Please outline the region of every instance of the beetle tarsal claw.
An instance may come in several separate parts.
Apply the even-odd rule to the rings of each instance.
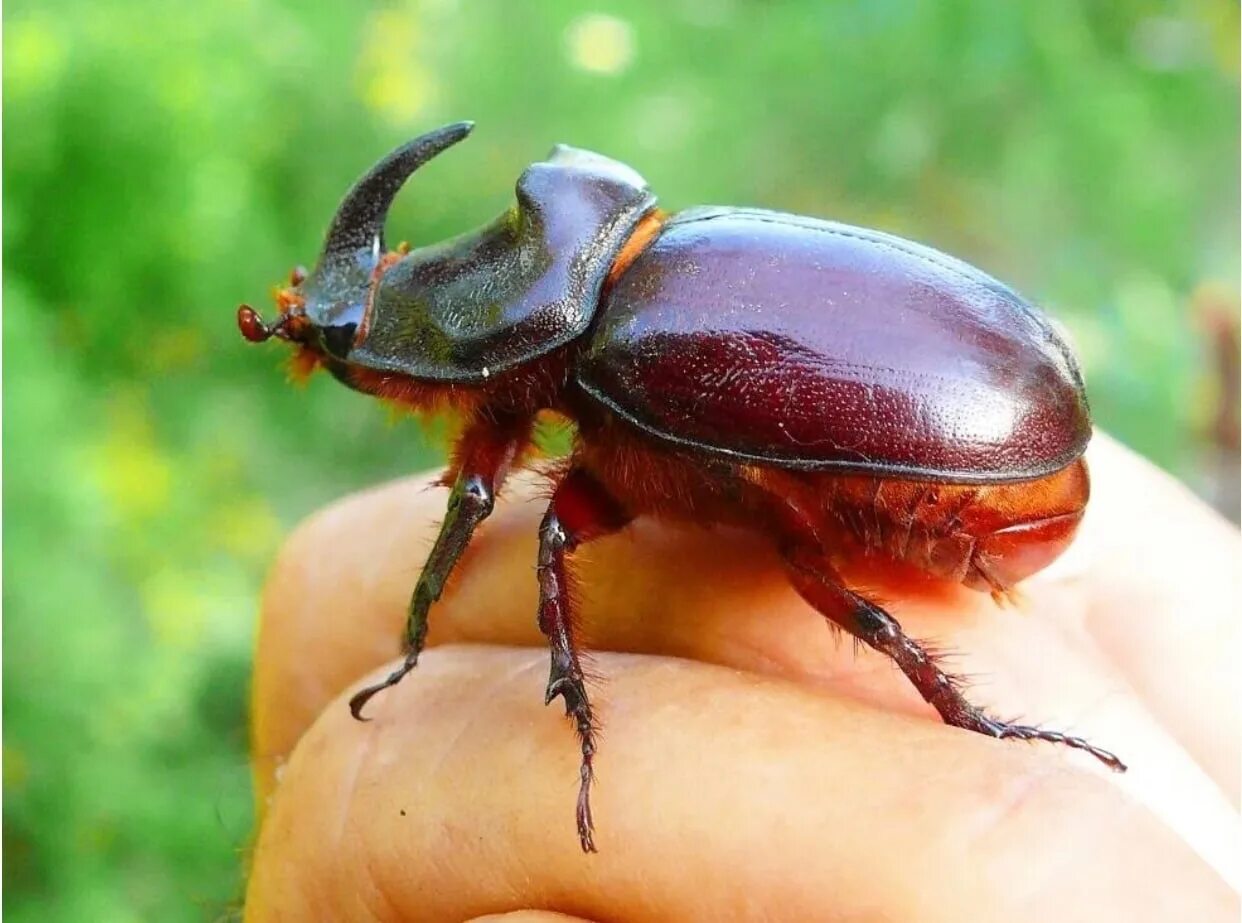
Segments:
[[[1016,739],[1032,741],[1042,741],[1059,744],[1088,753],[1113,771],[1123,773],[1129,768],[1119,757],[1109,751],[1096,746],[1083,738],[1041,728],[1003,721],[990,717],[976,709],[974,713],[975,727],[964,724],[967,729],[973,729],[1000,739]]]
[[[580,785],[576,808],[576,820],[581,848],[583,852],[588,854],[597,852],[593,837],[594,831],[594,825],[590,802],[590,790],[594,780],[593,769],[589,761],[584,761],[581,770]]]
[[[569,707],[569,694],[576,692],[575,683],[572,677],[568,675],[555,675],[548,683],[545,694],[545,706],[551,703],[557,696],[562,695],[566,696],[567,708]]]
[[[387,676],[383,681],[364,688],[352,696],[349,702],[350,713],[356,720],[363,721],[372,720],[362,715],[362,710],[371,699],[380,692],[397,685],[406,675],[414,669],[417,663],[417,656],[407,656],[403,664]]]

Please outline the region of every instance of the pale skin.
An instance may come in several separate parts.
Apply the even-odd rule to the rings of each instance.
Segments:
[[[1066,557],[1023,585],[1021,605],[999,610],[987,595],[956,587],[887,583],[882,569],[856,566],[847,575],[880,597],[911,634],[954,651],[953,668],[972,677],[971,698],[995,712],[1082,734],[1122,756],[1131,772],[1111,775],[1088,756],[1051,745],[996,741],[942,725],[888,660],[840,640],[788,586],[777,557],[760,539],[735,531],[710,532],[643,521],[585,548],[575,561],[602,730],[594,802],[598,855],[582,854],[573,822],[579,750],[560,706],[543,707],[548,651],[536,624],[535,545],[547,485],[535,476],[513,479],[431,615],[429,647],[415,672],[368,704],[369,723],[352,720],[345,701],[393,667],[411,587],[443,514],[445,491],[417,477],[349,498],[312,517],[289,539],[265,591],[254,682],[254,767],[262,817],[247,900],[246,920],[840,920],[1236,920],[1238,912],[1239,685],[1239,535],[1177,483],[1104,436],[1088,450],[1095,489],[1080,536]]]

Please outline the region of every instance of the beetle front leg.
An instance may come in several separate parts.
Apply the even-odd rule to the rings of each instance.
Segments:
[[[449,498],[446,515],[435,543],[421,572],[409,602],[403,646],[405,657],[401,665],[382,681],[358,692],[350,700],[349,707],[355,719],[364,720],[361,710],[374,695],[395,685],[416,666],[426,640],[429,609],[440,597],[447,581],[477,527],[492,512],[495,495],[515,460],[527,443],[530,430],[528,421],[497,422],[490,419],[476,421],[457,446],[457,476]]]
[[[990,717],[966,699],[958,681],[940,668],[933,654],[907,635],[896,620],[880,607],[847,589],[819,550],[795,551],[786,555],[791,581],[800,594],[823,615],[869,646],[891,658],[929,704],[933,706],[946,724],[1002,739],[1042,740],[1086,751],[1113,770],[1125,772],[1125,764],[1112,753],[1097,747],[1082,738],[1044,729],[1007,722]]]
[[[586,852],[595,852],[590,802],[596,729],[582,669],[573,608],[571,578],[568,559],[582,543],[619,530],[630,521],[630,517],[597,481],[581,469],[573,468],[560,482],[541,523],[537,570],[540,595],[538,622],[550,645],[551,665],[545,700],[548,705],[559,695],[564,699],[567,715],[574,723],[581,745],[580,785],[576,815],[581,848]]]

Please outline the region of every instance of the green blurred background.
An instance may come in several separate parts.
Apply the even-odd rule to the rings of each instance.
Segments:
[[[415,180],[392,214],[392,238],[424,242],[467,229],[507,207],[517,173],[559,140],[608,153],[640,169],[670,209],[700,203],[755,204],[875,226],[926,241],[979,264],[1049,307],[1074,332],[1098,421],[1228,509],[1237,477],[1238,15],[1235,2],[1115,3],[672,0],[599,4],[412,1],[372,7],[265,0],[9,2],[4,13],[4,521],[4,893],[11,920],[215,920],[237,912],[253,818],[245,751],[245,707],[258,586],[283,534],[300,516],[358,486],[434,464],[443,452],[414,424],[392,425],[383,408],[322,378],[301,392],[284,386],[279,353],[243,345],[232,319],[239,300],[262,304],[295,262],[312,262],[329,214],[349,183],[393,144],[451,119],[476,118],[476,135]]]

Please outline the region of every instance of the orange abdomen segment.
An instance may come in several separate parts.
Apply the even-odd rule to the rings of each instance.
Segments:
[[[578,462],[602,482],[631,516],[650,515],[705,524],[729,524],[765,534],[782,546],[809,544],[843,557],[888,558],[928,575],[986,591],[1002,592],[1048,565],[1065,550],[1075,534],[1090,494],[1087,467],[1081,458],[1051,474],[1032,480],[988,485],[947,483],[859,474],[793,471],[761,466],[739,466],[727,477],[706,468],[698,459],[672,451],[616,420],[592,425],[578,448]]]
[[[1038,572],[1051,563],[1068,547],[1080,524],[1089,496],[1089,477],[1085,461],[1081,459],[1054,475],[1027,484],[1009,485],[1008,489],[997,488],[996,506],[1003,524],[975,536],[973,566],[964,582],[978,589],[1005,589]]]
[[[1061,470],[1032,481],[992,485],[959,485],[859,476],[836,477],[821,486],[830,516],[866,554],[880,553],[938,578],[960,582],[976,589],[1001,592],[1042,569],[1063,552],[1075,534],[1090,494],[1086,463],[1081,458]]]

